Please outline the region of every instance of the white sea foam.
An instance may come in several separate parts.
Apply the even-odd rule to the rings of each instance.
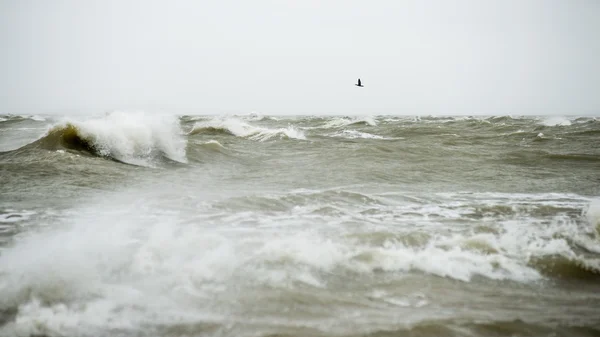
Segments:
[[[177,324],[190,318],[225,323],[226,319],[214,313],[215,304],[223,315],[238,312],[243,301],[234,300],[263,286],[284,290],[296,287],[327,288],[329,275],[347,275],[352,278],[384,271],[392,274],[422,273],[468,282],[476,277],[529,283],[543,277],[530,263],[530,257],[552,255],[578,258],[566,240],[582,236],[578,225],[565,217],[558,216],[550,223],[511,217],[489,223],[484,218],[480,223],[497,226],[489,233],[474,233],[453,221],[448,230],[438,230],[444,224],[430,219],[452,220],[464,218],[479,205],[496,206],[512,201],[514,205],[533,200],[551,205],[579,205],[582,201],[571,195],[545,194],[536,195],[482,194],[447,194],[443,200],[427,203],[422,200],[380,204],[380,213],[391,212],[391,216],[380,221],[379,226],[392,234],[380,244],[361,239],[361,230],[371,224],[360,212],[375,205],[353,204],[344,219],[326,218],[302,212],[277,214],[247,211],[221,215],[213,211],[210,202],[196,211],[217,220],[218,225],[204,226],[204,221],[164,209],[164,200],[156,201],[162,208],[146,202],[147,193],[143,193],[144,198],[123,195],[124,200],[108,198],[88,208],[79,209],[67,222],[48,230],[23,237],[0,254],[0,310],[18,307],[16,319],[3,327],[0,333],[11,335],[75,335],[84,330],[94,335],[103,335],[114,329],[138,329],[159,324]],[[435,233],[419,243],[407,244],[398,239],[420,229],[412,219],[421,216]],[[416,297],[389,297],[374,293],[393,305],[409,307],[425,306],[429,301]],[[599,222],[598,205],[592,202],[586,214],[591,224]],[[343,224],[348,216],[362,219],[363,226],[353,227]],[[301,190],[293,193],[310,194],[309,202],[317,197],[319,192]],[[249,220],[255,221],[252,226],[241,226]],[[345,207],[338,200],[337,207]]]
[[[540,279],[539,273],[532,268],[527,267],[523,262],[517,261],[500,254],[487,255],[455,247],[447,249],[431,245],[423,249],[406,248],[401,246],[375,249],[369,252],[371,261],[361,266],[367,270],[379,269],[385,271],[404,271],[417,270],[439,276],[452,278],[463,281],[470,281],[473,276],[478,275],[493,279],[506,279],[524,282]]]
[[[332,135],[332,137],[336,137],[352,139],[360,138],[365,139],[386,139],[382,136],[376,135],[364,132],[362,132],[355,130],[343,130]]]
[[[339,128],[354,124],[365,124],[371,126],[376,126],[377,122],[375,118],[370,116],[364,116],[362,117],[352,117],[334,118],[326,122],[321,128],[329,129],[330,128]]]
[[[31,119],[31,120],[38,121],[46,121],[46,118],[45,118],[41,116],[35,115],[27,117]]]
[[[590,226],[595,230],[598,236],[600,236],[600,199],[595,199],[590,202],[590,203],[587,210],[586,211],[586,216]]]
[[[292,125],[291,125],[286,128],[271,129],[252,125],[236,118],[216,118],[205,121],[197,122],[192,129],[191,133],[194,133],[204,129],[213,129],[224,130],[235,136],[240,137],[247,138],[252,140],[263,141],[269,140],[275,138],[283,138],[298,139],[302,140],[306,139],[304,133]]]
[[[27,119],[35,121],[42,122],[47,120],[46,118],[38,115],[3,115],[5,116],[0,116],[0,122],[2,122],[14,119]]]
[[[568,118],[559,116],[554,116],[552,117],[548,117],[540,120],[540,124],[546,126],[570,126],[571,122]]]
[[[329,136],[332,137],[338,138],[355,139],[369,139],[390,140],[397,140],[406,139],[403,137],[386,137],[356,130],[342,130]]]
[[[80,121],[65,121],[76,126],[81,137],[91,140],[97,150],[102,155],[109,156],[121,161],[142,166],[152,166],[157,152],[172,160],[180,162],[187,162],[186,155],[186,141],[181,132],[178,119],[174,116],[155,115],[143,112],[136,112],[116,111],[99,118]]]

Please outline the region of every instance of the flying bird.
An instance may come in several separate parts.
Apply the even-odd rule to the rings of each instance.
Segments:
[[[356,83],[355,85],[359,87],[364,87],[361,83],[361,81],[359,77],[357,85]]]

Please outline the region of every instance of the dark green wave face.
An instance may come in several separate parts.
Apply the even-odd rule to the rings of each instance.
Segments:
[[[600,121],[594,117],[509,116],[264,116],[255,114],[236,116],[162,116],[145,113],[116,112],[96,117],[0,116],[0,335],[47,336],[499,336],[597,336],[600,332]]]

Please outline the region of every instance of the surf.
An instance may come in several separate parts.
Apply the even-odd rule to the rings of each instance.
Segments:
[[[255,126],[245,122],[236,118],[215,118],[195,123],[194,125],[189,133],[190,135],[205,134],[226,134],[257,141],[265,141],[278,138],[281,139],[290,139],[305,140],[306,138],[303,132],[291,125],[285,128],[270,128]]]
[[[162,161],[168,160],[181,163],[186,163],[186,140],[181,132],[178,119],[173,116],[163,116],[153,115],[143,112],[134,112],[114,111],[102,117],[79,121],[68,120],[52,125],[44,136],[29,146],[53,151],[64,150],[111,159],[128,164],[151,167]]]

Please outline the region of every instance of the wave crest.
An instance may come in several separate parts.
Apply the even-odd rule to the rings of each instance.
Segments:
[[[190,132],[191,135],[198,134],[217,134],[221,133],[228,134],[238,137],[247,138],[251,140],[264,141],[272,139],[277,137],[291,139],[306,139],[304,133],[293,126],[289,126],[286,128],[281,128],[273,129],[254,126],[235,118],[229,118],[225,119],[213,119],[206,121],[197,122]]]
[[[571,126],[571,122],[568,118],[559,116],[551,116],[553,117],[548,117],[544,119],[542,119],[539,123],[544,126],[550,126],[548,127],[555,126]]]
[[[10,115],[0,115],[0,123],[6,122],[10,123],[11,122],[20,122],[29,120],[32,121],[38,122],[42,122],[46,121],[46,118],[41,116],[35,115],[14,115],[8,114]]]
[[[372,117],[367,116],[365,117],[351,117],[334,118],[326,123],[321,127],[326,129],[333,128],[339,128],[348,126],[353,125],[358,125],[377,126],[377,121]]]
[[[65,149],[83,152],[102,157],[106,157],[129,164],[144,166],[153,166],[156,161],[164,158],[179,162],[187,162],[185,150],[186,140],[182,138],[177,119],[164,116],[154,116],[143,113],[112,112],[101,118],[77,122],[70,121],[53,126],[46,135],[36,142],[40,147],[51,150]]]

